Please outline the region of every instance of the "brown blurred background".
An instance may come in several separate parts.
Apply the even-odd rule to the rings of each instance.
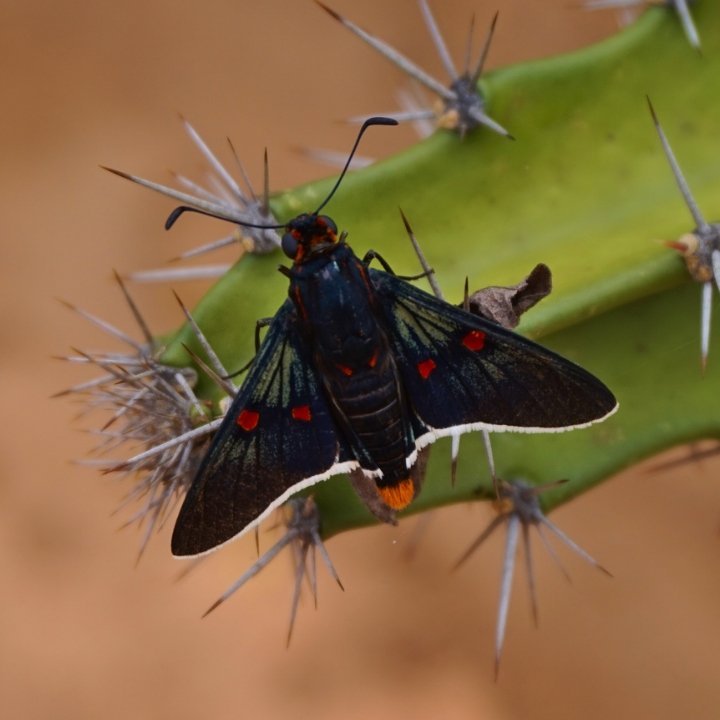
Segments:
[[[111,348],[113,343],[53,299],[65,298],[129,330],[133,327],[110,273],[159,266],[183,248],[216,238],[214,225],[198,238],[199,223],[180,224],[171,237],[161,227],[172,203],[101,172],[99,162],[165,181],[167,167],[191,173],[202,165],[176,119],[182,111],[217,149],[230,134],[255,179],[260,177],[262,147],[270,146],[274,189],[330,173],[292,152],[297,144],[346,149],[349,130],[335,121],[350,114],[392,110],[400,75],[308,1],[151,0],[54,2],[3,0],[0,15],[2,258],[2,395],[5,412],[0,463],[0,713],[3,718],[117,718],[344,717],[553,718],[717,717],[719,710],[720,485],[713,460],[677,471],[649,472],[647,465],[622,475],[553,515],[558,524],[613,571],[612,581],[561,550],[575,581],[569,586],[538,543],[536,555],[542,625],[532,628],[524,578],[516,582],[501,676],[493,683],[492,665],[502,532],[457,574],[448,568],[491,516],[486,506],[452,508],[436,513],[413,563],[402,558],[417,520],[336,537],[328,547],[347,589],[341,594],[320,567],[320,608],[304,597],[290,650],[284,648],[291,589],[290,560],[282,557],[212,616],[201,621],[200,614],[254,559],[252,542],[231,545],[179,584],[166,527],[135,568],[140,533],[133,528],[117,531],[126,516],[110,516],[127,488],[72,462],[93,445],[74,421],[78,408],[48,396],[89,376],[50,357],[71,348]],[[583,46],[615,31],[613,13],[585,13],[568,0],[500,2],[501,17],[488,64],[493,67]],[[332,0],[333,7],[377,32],[436,74],[442,73],[412,0]],[[468,21],[474,11],[482,33],[499,3],[486,0],[457,0],[433,3],[455,58],[462,59]],[[166,286],[133,288],[154,329],[161,331],[179,324],[179,312]],[[378,156],[413,142],[409,130],[369,136],[363,152]],[[182,286],[183,297],[192,304],[206,285]]]

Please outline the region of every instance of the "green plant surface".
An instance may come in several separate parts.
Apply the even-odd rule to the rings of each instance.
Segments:
[[[699,286],[692,284],[679,257],[659,240],[671,240],[692,229],[692,220],[673,179],[647,109],[646,96],[650,96],[701,208],[709,219],[720,212],[720,96],[712,92],[720,75],[720,4],[704,0],[693,8],[703,40],[703,56],[689,47],[674,14],[665,8],[651,8],[633,26],[609,40],[580,52],[499,70],[481,81],[492,116],[519,139],[514,143],[482,129],[463,139],[442,131],[402,153],[349,176],[327,208],[360,257],[370,248],[381,252],[399,274],[417,273],[418,265],[399,218],[398,206],[405,212],[449,300],[459,302],[466,273],[472,288],[516,283],[539,261],[553,270],[554,292],[524,318],[519,329],[596,373],[617,394],[621,407],[612,419],[591,429],[552,435],[494,435],[496,461],[500,477],[522,476],[534,483],[568,477],[572,480],[543,498],[547,508],[557,505],[643,457],[681,442],[719,434],[720,420],[712,399],[720,396],[720,346],[711,349],[708,372],[701,376],[699,356]],[[255,319],[272,316],[286,296],[287,280],[274,269],[286,259],[280,255],[244,257],[202,300],[193,314],[231,372],[252,357]],[[489,480],[480,436],[463,437],[458,486],[450,488],[447,442],[436,443],[423,492],[412,511],[488,495]],[[315,488],[327,534],[373,521],[342,478],[333,478]],[[326,195],[334,178],[281,193],[272,204],[280,219],[313,210]],[[197,345],[186,327],[169,344],[165,360],[175,365],[189,362],[181,343]],[[217,392],[205,379],[198,390],[217,399]]]

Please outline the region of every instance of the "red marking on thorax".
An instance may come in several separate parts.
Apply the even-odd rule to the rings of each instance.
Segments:
[[[312,418],[310,407],[307,404],[302,406],[298,406],[291,409],[291,414],[294,419],[303,421],[310,422]]]
[[[239,427],[246,431],[251,431],[257,426],[259,419],[259,413],[253,410],[243,409],[238,416],[236,422]]]
[[[473,351],[478,351],[484,348],[486,334],[479,330],[471,330],[466,334],[462,340],[462,343],[469,349]]]
[[[302,242],[302,235],[296,228],[290,231],[292,236],[297,242],[297,248],[295,256],[293,259],[294,263],[301,264],[304,253],[305,248]]]
[[[425,360],[417,363],[417,369],[419,373],[423,379],[427,379],[432,372],[436,367],[436,363],[431,357]]]
[[[367,288],[370,289],[370,284],[367,272],[365,266],[361,263],[359,263],[358,266],[360,274]]]
[[[299,287],[296,287],[294,292],[296,305],[297,305],[300,311],[303,318],[306,319],[307,317],[307,313],[303,304],[302,299],[301,293]]]

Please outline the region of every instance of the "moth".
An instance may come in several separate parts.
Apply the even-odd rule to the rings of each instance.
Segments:
[[[374,484],[380,502],[395,511],[410,505],[419,490],[418,452],[441,437],[476,430],[530,432],[554,432],[584,427],[607,418],[618,407],[612,392],[598,379],[577,365],[491,321],[433,297],[393,273],[383,259],[371,250],[360,260],[330,217],[320,213],[342,181],[347,165],[331,192],[315,212],[298,215],[283,226],[282,249],[293,265],[279,268],[289,279],[288,296],[271,321],[247,375],[201,463],[179,513],[172,537],[172,554],[184,556],[203,554],[252,528],[295,493],[339,473],[360,472]],[[348,165],[364,131],[372,125],[397,123],[387,118],[369,118],[360,129]],[[195,209],[181,206],[172,213],[165,226],[170,227],[184,211]],[[384,269],[369,267],[377,257]]]

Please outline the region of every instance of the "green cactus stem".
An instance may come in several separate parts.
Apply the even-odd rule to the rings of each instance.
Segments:
[[[463,139],[443,130],[401,154],[351,174],[326,209],[360,257],[369,249],[379,250],[399,274],[418,273],[418,265],[397,210],[402,206],[449,301],[460,302],[467,273],[471,288],[517,283],[538,262],[553,270],[554,292],[524,317],[519,330],[595,372],[617,395],[621,410],[608,421],[589,429],[553,435],[495,435],[493,441],[499,478],[521,477],[534,484],[565,478],[571,480],[541,498],[546,510],[570,499],[640,459],[680,443],[720,435],[720,341],[712,345],[706,374],[700,372],[699,346],[700,286],[690,280],[681,258],[660,241],[673,240],[692,229],[692,222],[665,158],[647,108],[646,96],[650,96],[698,203],[710,221],[720,216],[720,95],[716,91],[720,68],[720,3],[703,0],[693,8],[703,41],[703,56],[690,48],[674,13],[660,6],[647,11],[634,25],[607,41],[573,54],[497,70],[481,80],[491,115],[517,137],[515,144],[481,128]],[[255,319],[272,316],[286,296],[287,280],[275,269],[285,258],[279,255],[245,257],[205,295],[193,314],[229,370],[243,366],[253,354]],[[492,489],[480,436],[463,436],[456,487],[449,483],[449,442],[435,443],[423,492],[409,512],[489,497]],[[341,476],[314,487],[326,535],[374,521]],[[279,194],[271,204],[281,220],[314,209],[332,185],[331,179]],[[170,340],[164,360],[177,366],[190,363],[182,343],[198,348],[191,332],[184,327]],[[197,392],[217,400],[219,391],[205,378]]]

